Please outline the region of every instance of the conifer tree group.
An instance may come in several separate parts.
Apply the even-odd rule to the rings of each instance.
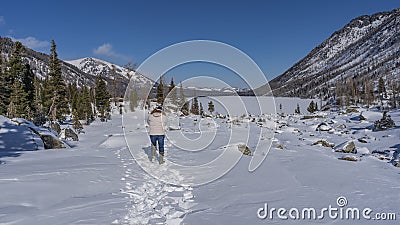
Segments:
[[[102,121],[106,121],[108,117],[108,115],[110,111],[110,100],[111,96],[107,89],[106,83],[102,77],[101,75],[98,75],[96,82],[94,91],[95,91],[95,104],[97,109],[98,109],[101,122]]]
[[[91,88],[85,85],[79,87],[75,84],[71,83],[67,85],[62,76],[61,62],[58,58],[55,41],[52,40],[49,59],[49,70],[43,79],[38,78],[33,72],[26,59],[24,46],[18,41],[14,43],[13,50],[11,55],[8,61],[3,58],[0,53],[0,114],[5,115],[10,118],[17,117],[26,119],[32,121],[38,125],[44,125],[47,121],[51,124],[58,121],[63,121],[72,114],[73,125],[77,130],[81,130],[80,120],[84,120],[87,125],[96,117],[96,111],[97,109],[103,122],[110,110],[110,96],[105,81],[101,76],[97,77],[96,86]],[[0,51],[2,51],[2,46],[0,46]]]

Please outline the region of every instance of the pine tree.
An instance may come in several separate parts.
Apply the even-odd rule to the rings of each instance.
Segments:
[[[199,108],[199,113],[203,118],[205,114],[204,115],[204,110],[201,102],[200,101]]]
[[[79,92],[77,86],[71,83],[67,85],[67,90],[68,102],[70,103],[72,111],[75,109],[77,109],[81,106],[78,103],[78,98],[80,93]]]
[[[20,81],[16,78],[14,81],[13,87],[10,98],[10,102],[7,116],[11,118],[14,117],[26,118],[27,116],[25,112],[26,106],[28,106],[24,103],[27,101],[27,96]]]
[[[5,87],[5,84],[4,77],[1,70],[0,71],[0,115],[4,115],[6,114],[8,105],[6,105],[9,99],[7,99]]]
[[[46,116],[44,111],[43,104],[42,94],[43,92],[41,84],[39,79],[36,75],[34,78],[34,104],[35,110],[33,118],[33,121],[35,125],[40,126],[44,124],[45,124]]]
[[[77,110],[73,110],[72,118],[73,122],[72,120],[73,124],[72,127],[73,127],[76,132],[77,130],[78,135],[83,129],[83,127],[80,121],[79,122],[79,118]]]
[[[311,101],[307,109],[308,112],[313,113],[316,111],[316,107],[314,101]]]
[[[383,107],[383,101],[384,95],[386,98],[386,89],[385,82],[381,76],[378,81],[378,92],[381,104],[382,109]]]
[[[199,105],[197,97],[194,97],[192,101],[192,104],[190,112],[195,115],[199,115]]]
[[[50,60],[49,81],[49,87],[48,98],[51,102],[49,110],[52,116],[51,120],[61,120],[65,119],[64,114],[68,114],[70,113],[68,101],[67,97],[67,87],[62,77],[61,67],[56,50],[56,45],[53,39],[51,45]]]
[[[162,76],[159,81],[159,83],[157,87],[157,95],[156,93],[157,102],[158,104],[163,105],[164,99],[164,88]]]
[[[24,71],[23,80],[22,80],[25,92],[26,92],[29,103],[30,109],[34,110],[35,91],[35,80],[36,76],[35,75],[31,69],[29,64],[26,64],[25,67]]]
[[[74,109],[75,108],[71,107],[73,112],[75,109],[79,120],[83,120],[86,119],[85,114],[85,104],[83,98],[83,94],[82,89],[80,90],[76,90],[75,97],[74,97],[76,104],[77,107]],[[72,103],[71,104],[72,106]]]
[[[15,42],[13,52],[11,58],[7,64],[8,70],[2,71],[4,61],[1,65],[2,67],[0,73],[3,73],[1,77],[0,94],[0,114],[7,115],[13,114],[13,118],[15,109],[14,104],[10,105],[11,101],[11,94],[13,90],[14,80],[17,79],[17,76],[22,70],[21,53],[23,45],[19,42]]]
[[[397,99],[398,91],[397,89],[395,81],[394,83],[393,81],[391,86],[392,92],[392,104],[394,109],[397,109]]]
[[[82,105],[84,116],[84,120],[86,121],[86,125],[89,125],[91,117],[92,118],[93,118],[92,101],[91,102],[90,91],[85,84],[82,88],[81,93],[82,97]]]
[[[386,98],[386,89],[385,82],[381,76],[378,81],[378,92],[381,98],[381,102],[384,95]]]
[[[100,74],[99,74],[96,80],[95,95],[96,107],[100,114],[100,118],[102,122],[105,121],[106,115],[106,111],[107,113],[110,109],[110,98],[111,96],[107,89],[106,84],[104,80],[101,76]]]
[[[295,114],[300,114],[301,112],[300,111],[300,107],[298,103],[297,102],[297,106],[295,110]]]
[[[185,115],[187,115],[185,116],[189,115],[189,102],[185,102],[182,106],[181,108],[181,112]]]
[[[210,101],[208,104],[208,111],[212,114],[213,113],[215,109],[213,101]]]
[[[52,105],[53,99],[50,82],[50,78],[49,78],[48,74],[47,74],[41,83],[42,88],[41,97],[41,102],[43,106],[43,110],[47,117],[49,113],[51,105]]]
[[[175,87],[175,85],[173,77],[172,76],[169,87],[169,92],[171,92]]]
[[[374,97],[372,83],[369,78],[365,78],[363,81],[363,85],[362,94],[363,103],[366,104],[368,108],[372,103],[374,99]]]
[[[172,76],[171,81],[169,87],[169,91],[168,95],[171,100],[171,103],[175,105],[177,104],[177,95],[175,85],[173,78]]]
[[[17,116],[16,113],[17,109],[16,109],[14,104],[13,101],[10,101],[10,102],[7,109],[7,117],[12,118],[13,118]]]
[[[0,42],[0,114],[5,115],[7,111],[8,106],[7,102],[9,101],[9,96],[7,96],[7,92],[8,90],[6,88],[7,83],[5,78],[3,69],[4,65],[2,54],[3,44],[4,43]]]
[[[23,64],[22,59],[24,49],[23,45],[19,42],[15,42],[12,56],[10,60],[7,65],[8,69],[5,75],[4,82],[4,95],[6,101],[2,104],[9,104],[10,109],[6,110],[10,113],[9,116],[17,117],[21,117],[30,120],[32,119],[32,111],[34,111],[34,77],[35,77],[28,64]],[[10,88],[9,83],[12,82],[11,90]],[[7,94],[9,97],[7,100]],[[10,106],[11,101],[12,105]]]

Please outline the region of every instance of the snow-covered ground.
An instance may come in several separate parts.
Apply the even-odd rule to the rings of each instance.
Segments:
[[[0,154],[0,224],[270,224],[294,223],[307,224],[355,224],[376,223],[378,220],[332,220],[326,213],[324,219],[308,220],[279,219],[275,211],[274,217],[263,220],[257,217],[257,211],[268,203],[268,208],[299,208],[313,207],[318,211],[330,205],[339,208],[336,201],[341,196],[346,198],[348,204],[341,208],[372,208],[371,218],[378,213],[395,213],[398,219],[400,215],[400,169],[395,166],[400,148],[400,132],[398,127],[383,131],[375,132],[371,130],[374,121],[381,118],[381,112],[361,110],[366,120],[358,121],[360,112],[345,113],[335,112],[320,113],[318,118],[303,119],[303,115],[291,115],[298,102],[304,114],[310,100],[277,98],[277,105],[282,104],[282,111],[287,115],[253,115],[251,102],[247,107],[252,118],[240,117],[236,120],[207,118],[202,120],[193,116],[180,118],[181,130],[168,131],[166,145],[166,164],[162,165],[149,161],[149,143],[145,121],[145,115],[142,111],[130,112],[122,116],[113,113],[112,120],[106,123],[96,122],[85,128],[85,134],[80,134],[80,142],[69,142],[73,147],[68,149],[10,152]],[[263,163],[253,172],[248,171],[251,156],[241,155],[236,144],[247,141],[246,133],[258,129],[270,131],[270,123],[277,127],[273,137],[262,134],[261,148],[272,142],[272,147]],[[334,152],[354,142],[356,153]],[[389,112],[397,125],[400,125],[400,111]],[[250,138],[247,144],[252,151],[256,143]],[[397,222],[386,220],[379,224],[394,224]],[[338,160],[344,156],[358,161]],[[325,144],[335,147],[322,147],[323,140]],[[200,147],[201,151],[189,151]],[[185,147],[186,141],[193,143]],[[222,172],[222,177],[214,177]],[[230,163],[237,163],[231,168]]]
[[[0,156],[0,193],[0,224],[109,224],[124,214],[126,203],[125,195],[119,192],[124,183],[120,180],[124,175],[125,169],[122,167],[130,161],[121,162],[120,158],[124,151],[123,146],[119,143],[123,142],[121,119],[114,115],[113,121],[106,123],[95,123],[85,128],[86,134],[80,135],[81,142],[70,142],[73,148],[32,151],[7,152],[3,150]],[[119,144],[113,146],[113,142]]]

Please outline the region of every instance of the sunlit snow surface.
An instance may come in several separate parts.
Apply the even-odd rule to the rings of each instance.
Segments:
[[[240,152],[234,146],[240,139],[225,148],[214,148],[213,146],[228,144],[229,129],[246,130],[251,126],[264,126],[251,121],[260,117],[253,112],[247,112],[253,116],[241,118],[234,124],[225,119],[205,119],[203,125],[194,124],[195,117],[180,117],[181,130],[168,131],[168,136],[182,132],[186,137],[194,139],[199,137],[198,127],[208,134],[215,133],[218,143],[210,144],[205,150],[196,152],[184,151],[175,146],[179,139],[166,142],[166,164],[160,166],[156,161],[150,162],[148,158],[149,141],[147,135],[147,129],[140,111],[124,114],[124,126],[122,127],[121,116],[114,114],[108,123],[97,122],[85,128],[86,134],[80,135],[81,142],[70,142],[73,148],[68,149],[8,152],[1,150],[0,161],[0,223],[7,224],[271,224],[366,224],[379,222],[374,220],[332,220],[328,218],[320,220],[281,220],[277,218],[262,220],[257,217],[257,210],[267,203],[269,207],[299,208],[312,207],[319,209],[330,206],[337,207],[336,199],[340,196],[346,196],[349,207],[370,208],[375,212],[395,212],[399,218],[400,198],[400,169],[393,165],[400,150],[400,132],[398,127],[386,131],[374,132],[370,129],[374,121],[381,118],[381,112],[362,109],[366,121],[357,121],[358,113],[323,112],[318,114],[324,118],[302,119],[303,115],[261,115],[268,120],[264,124],[272,123],[276,125],[272,146],[264,162],[251,174],[248,169],[251,156],[242,156],[236,165],[223,176],[210,183],[198,186],[186,182],[187,171],[177,170],[174,162],[189,166],[206,164],[228,150],[230,155],[238,156]],[[298,102],[302,113],[307,115],[306,108],[311,100],[276,98],[277,113],[281,103],[284,114],[292,114]],[[319,140],[325,140],[338,146],[349,141],[354,141],[358,154],[335,153],[333,148],[312,144]],[[124,138],[135,147],[139,157],[133,158]],[[317,126],[323,122],[333,128],[328,131],[316,131]],[[397,125],[400,125],[400,111],[389,112]],[[351,156],[359,160],[355,162],[339,160],[343,156]],[[0,135],[11,132],[1,123]],[[206,177],[210,175],[198,172],[191,176]],[[395,224],[395,221],[380,221],[380,224]],[[162,182],[180,183],[185,185],[174,185]],[[209,173],[219,172],[210,168]],[[127,121],[133,126],[125,126]],[[358,140],[363,138],[367,143]],[[160,179],[154,178],[155,173]]]

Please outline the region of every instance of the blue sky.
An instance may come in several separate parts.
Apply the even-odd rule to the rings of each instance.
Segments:
[[[243,1],[150,1],[74,1],[48,1],[3,1],[0,7],[0,36],[8,36],[21,41],[36,50],[47,53],[49,49],[49,42],[53,39],[57,42],[59,57],[67,60],[91,56],[123,65],[129,61],[140,63],[157,51],[172,44],[187,40],[204,39],[219,41],[232,45],[249,55],[260,67],[269,79],[281,74],[333,33],[357,16],[390,10],[400,7],[399,0],[337,0],[333,1],[315,0]],[[183,73],[189,70],[181,69],[175,73]],[[238,80],[232,82],[240,86]]]

